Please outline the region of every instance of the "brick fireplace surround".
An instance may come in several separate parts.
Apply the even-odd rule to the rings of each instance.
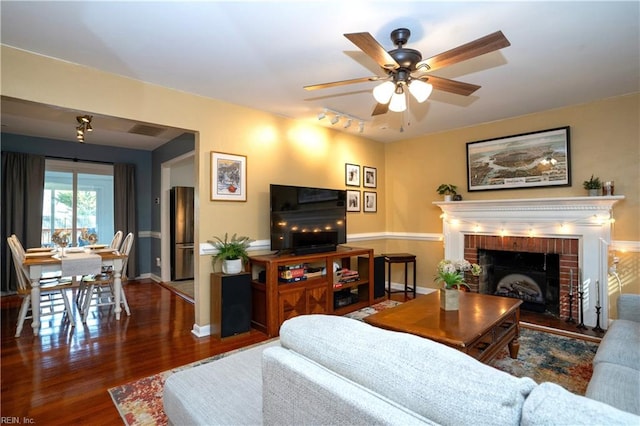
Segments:
[[[568,318],[568,306],[569,278],[573,269],[574,296],[581,282],[584,295],[583,308],[585,325],[593,327],[596,323],[596,307],[599,298],[601,307],[600,326],[607,328],[609,310],[606,284],[608,280],[608,251],[611,240],[611,225],[613,217],[613,205],[625,196],[601,196],[597,197],[578,197],[465,201],[451,202],[434,202],[442,211],[445,259],[464,259],[478,263],[478,249],[543,253],[554,253],[560,255],[560,317]],[[574,298],[573,317],[577,319],[578,303]],[[478,291],[477,286],[471,291]]]
[[[573,286],[574,296],[577,291],[576,287],[578,267],[579,239],[573,238],[527,237],[479,235],[464,235],[464,258],[473,263],[478,263],[478,249],[518,252],[553,254],[558,254],[560,259],[560,292],[559,296],[560,306],[560,318],[565,319],[569,318],[569,306],[568,299],[571,273],[573,269]],[[477,281],[469,280],[471,291],[479,291]],[[575,298],[572,305],[573,311],[573,318],[577,318],[577,303]]]

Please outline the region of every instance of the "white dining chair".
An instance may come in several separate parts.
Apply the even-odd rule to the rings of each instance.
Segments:
[[[77,280],[71,278],[68,282],[57,278],[48,278],[40,281],[40,318],[51,316],[62,313],[66,315],[72,327],[75,326],[72,308],[70,303],[65,293],[70,289],[77,288]],[[15,337],[19,337],[23,328],[26,319],[33,318],[29,313],[32,309],[31,298],[31,283],[28,272],[24,265],[25,252],[23,247],[17,236],[13,235],[7,238],[7,242],[11,251],[15,270],[17,276],[18,282],[17,292],[22,298],[21,306],[19,311]]]
[[[86,294],[86,283],[91,277],[83,277],[80,281],[79,285],[79,289],[76,295],[76,304],[82,314],[83,309],[85,302],[84,297]],[[118,230],[114,235],[108,247],[115,250],[120,250],[123,234],[122,230]],[[103,266],[102,269],[102,273],[108,273],[111,271],[111,267]]]
[[[114,235],[110,244],[109,247],[116,250],[120,250],[120,246],[122,241],[123,236],[123,232],[119,229]]]
[[[91,306],[108,306],[115,305],[114,278],[114,271],[94,277],[86,277],[83,279],[85,288],[84,293],[81,297],[82,304],[80,308],[83,323],[86,323]],[[122,281],[126,281],[126,270],[128,262],[128,257],[134,241],[134,234],[129,232],[123,241],[120,249],[120,253],[126,256],[123,262],[122,268],[120,272]],[[130,310],[123,287],[121,285],[120,296],[122,305],[127,315],[130,316]]]

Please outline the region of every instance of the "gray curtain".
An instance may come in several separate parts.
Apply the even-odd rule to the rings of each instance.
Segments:
[[[2,152],[2,240],[1,244],[2,252],[2,279],[1,288],[3,292],[12,293],[17,290],[17,280],[6,238],[15,233],[25,247],[38,247],[41,243],[43,200],[45,175],[45,157],[43,156],[22,153]]]
[[[114,224],[116,230],[122,230],[125,236],[131,231],[134,236],[134,242],[129,257],[126,273],[127,277],[134,278],[138,276],[137,257],[137,252],[136,245],[138,237],[138,233],[136,215],[136,204],[137,200],[135,188],[135,166],[132,164],[114,164]]]

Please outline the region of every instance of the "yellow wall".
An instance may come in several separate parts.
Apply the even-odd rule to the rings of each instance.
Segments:
[[[345,133],[268,114],[259,111],[164,88],[2,46],[2,95],[93,113],[181,128],[197,132],[196,145],[196,246],[226,232],[244,235],[260,240],[268,240],[269,184],[276,183],[338,188],[345,188],[345,162],[378,168],[378,182],[384,182],[384,146],[351,133]],[[248,189],[246,202],[214,202],[210,200],[210,151],[247,155]],[[196,324],[201,326],[209,323],[209,276],[211,265],[209,256],[196,257]],[[384,232],[385,216],[384,208],[375,214],[349,213],[349,234]],[[377,189],[379,207],[385,204],[383,186]]]
[[[434,191],[442,183],[451,183],[458,186],[459,192],[465,200],[517,198],[536,198],[587,195],[581,184],[593,174],[604,180],[614,180],[616,195],[625,195],[625,199],[614,206],[615,224],[612,239],[622,241],[640,242],[640,94],[633,94],[566,108],[554,110],[416,138],[385,145],[387,232],[432,233],[442,232],[441,209],[431,203],[442,198]],[[559,127],[570,126],[570,139],[572,186],[567,187],[467,192],[466,176],[466,143],[476,141]],[[396,248],[418,253],[419,276],[421,285],[433,286],[432,278],[437,262],[443,257],[443,247],[440,241],[407,241],[395,242]],[[616,253],[621,257],[620,274],[624,278],[624,292],[640,293],[640,280],[638,276],[639,253]]]
[[[375,248],[377,253],[407,251],[418,254],[418,285],[426,287],[433,286],[433,271],[443,252],[442,245],[438,240],[441,229],[439,209],[430,203],[439,198],[434,189],[442,182],[458,184],[465,199],[585,195],[580,183],[592,173],[616,183],[616,192],[628,197],[615,208],[616,224],[613,239],[640,242],[639,171],[639,95],[627,96],[423,137],[385,145],[358,136],[275,116],[258,111],[133,80],[2,46],[2,95],[83,111],[97,115],[107,115],[184,129],[197,132],[196,145],[196,244],[205,242],[213,236],[236,232],[260,240],[268,239],[268,184],[277,183],[344,188],[344,162],[376,167],[378,172],[378,214],[349,213],[349,234],[372,234],[377,239],[352,244]],[[571,141],[573,186],[569,188],[536,189],[513,191],[491,191],[468,194],[464,191],[466,178],[465,142],[571,125]],[[211,150],[248,156],[248,199],[246,203],[209,201],[210,155]],[[211,268],[209,256],[196,257],[196,325],[209,324],[209,275]],[[638,293],[638,253],[621,254],[625,267],[621,269],[631,292]],[[392,233],[388,238],[378,238],[384,232]],[[394,274],[394,282],[401,278]]]

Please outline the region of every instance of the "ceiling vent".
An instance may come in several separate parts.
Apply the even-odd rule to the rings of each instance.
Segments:
[[[136,124],[130,129],[128,133],[133,134],[143,135],[145,136],[156,137],[165,132],[165,128],[156,127],[148,125],[140,124]]]

